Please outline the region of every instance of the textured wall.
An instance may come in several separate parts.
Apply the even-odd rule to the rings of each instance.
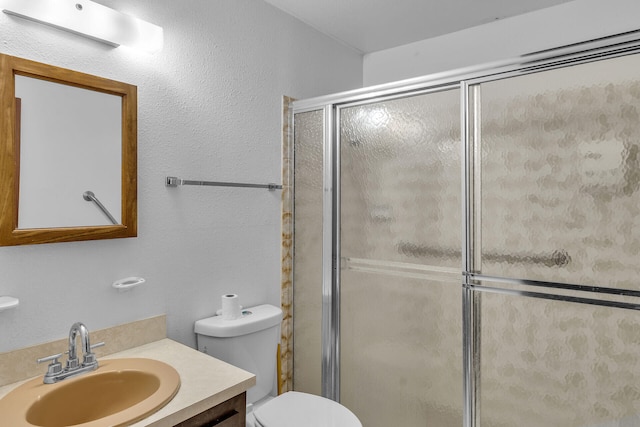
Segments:
[[[187,187],[175,189],[164,188],[164,176],[173,175],[188,179],[252,182],[279,182],[281,174],[282,95],[304,98],[361,87],[362,57],[259,0],[233,0],[176,2],[167,0],[105,1],[101,3],[165,27],[165,48],[155,56],[110,46],[0,13],[0,52],[138,85],[139,109],[138,153],[139,237],[131,239],[0,248],[0,294],[20,297],[20,307],[0,314],[0,352],[63,337],[73,321],[83,321],[93,330],[163,313],[167,313],[169,337],[194,346],[193,321],[214,314],[222,293],[238,292],[245,306],[266,302],[280,304],[280,193],[259,190]],[[147,284],[130,292],[119,294],[109,286],[114,280],[131,275],[145,276]]]
[[[509,59],[525,54],[638,29],[637,16],[640,11],[640,3],[635,0],[575,0],[563,4],[433,38],[365,55],[363,70],[364,86],[384,83],[501,60]]]

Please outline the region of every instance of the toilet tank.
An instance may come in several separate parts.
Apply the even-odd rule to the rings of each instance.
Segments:
[[[280,340],[280,326],[282,318],[282,309],[271,305],[259,305],[259,306],[243,309],[241,318],[231,320],[224,320],[220,315],[196,321],[194,329],[197,337],[197,344],[198,350],[256,375],[256,385],[247,391],[247,403],[254,403],[266,396],[271,392],[276,383],[276,368],[277,346]]]

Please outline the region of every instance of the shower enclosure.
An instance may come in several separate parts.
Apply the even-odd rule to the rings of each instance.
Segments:
[[[323,395],[340,401],[360,418],[364,426],[629,427],[640,423],[640,223],[640,33],[630,33],[472,69],[293,103],[294,253],[293,257],[294,389]]]

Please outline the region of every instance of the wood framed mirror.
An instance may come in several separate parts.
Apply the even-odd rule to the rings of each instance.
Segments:
[[[0,54],[0,246],[63,242],[132,237],[137,236],[137,87],[132,85],[16,57]]]

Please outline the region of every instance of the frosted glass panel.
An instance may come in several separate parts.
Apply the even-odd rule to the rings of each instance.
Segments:
[[[640,57],[635,55],[486,83],[480,86],[481,110],[479,114],[481,126],[482,220],[482,273],[490,275],[636,289],[640,268],[638,256],[640,245],[640,108]]]
[[[521,297],[490,294],[482,294],[481,370],[480,377],[479,409],[482,427],[631,427],[640,425],[640,317],[636,311]]]
[[[342,256],[452,267],[459,272],[461,267],[461,198],[460,121],[459,90],[451,90],[391,101],[343,109],[341,113],[341,210]]]
[[[413,426],[449,427],[462,425],[461,287],[460,124],[459,90],[450,90],[378,103],[346,108],[340,110],[340,212],[341,288],[340,384],[341,402],[354,412],[366,427]]]
[[[321,395],[321,323],[322,301],[322,239],[323,167],[323,111],[295,114],[294,153],[294,289],[294,390]]]
[[[356,414],[364,426],[371,427],[401,426],[406,427],[460,427],[462,423],[462,352],[461,295],[460,286],[452,283],[427,281],[421,279],[401,278],[346,270],[342,275],[343,287],[341,294],[341,344],[342,348],[341,367],[341,402]]]

